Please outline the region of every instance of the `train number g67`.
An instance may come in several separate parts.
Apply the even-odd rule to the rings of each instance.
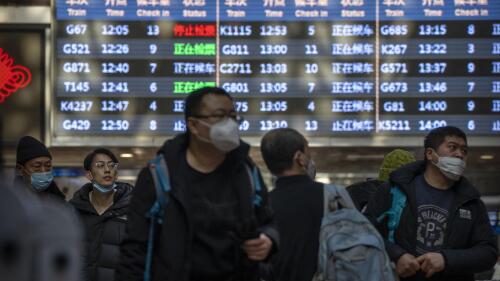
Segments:
[[[87,25],[85,24],[70,24],[66,26],[66,33],[70,35],[84,35],[87,29]]]

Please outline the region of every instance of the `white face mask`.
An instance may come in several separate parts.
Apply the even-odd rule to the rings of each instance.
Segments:
[[[200,139],[211,143],[219,150],[223,152],[227,152],[231,151],[236,148],[240,145],[239,131],[239,127],[236,121],[231,118],[227,118],[223,120],[214,124],[210,124],[200,120],[199,121],[206,126],[210,127],[209,137],[210,135],[210,141],[200,137]]]
[[[434,151],[432,152],[438,157],[438,161],[439,162],[435,163],[431,161],[435,166],[439,168],[442,173],[449,179],[454,181],[458,181],[463,174],[466,166],[466,163],[462,160],[458,158],[454,157],[440,156]]]

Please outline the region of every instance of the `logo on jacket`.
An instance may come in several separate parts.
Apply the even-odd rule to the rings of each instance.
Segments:
[[[459,214],[460,218],[468,219],[471,220],[472,218],[471,211],[466,209],[459,209]]]
[[[432,205],[422,205],[418,207],[417,230],[417,243],[416,247],[419,254],[430,252],[439,251],[444,243],[445,235],[448,222],[448,212],[447,210],[431,204]]]

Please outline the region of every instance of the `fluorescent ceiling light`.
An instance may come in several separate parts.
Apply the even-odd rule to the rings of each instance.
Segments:
[[[494,159],[494,155],[482,155],[481,154],[480,159],[485,160],[490,160]]]

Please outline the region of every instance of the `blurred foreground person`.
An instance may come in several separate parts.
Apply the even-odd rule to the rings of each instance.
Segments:
[[[474,273],[484,271],[494,266],[497,259],[497,239],[490,224],[487,212],[479,193],[463,175],[468,152],[467,139],[463,131],[456,127],[448,126],[434,129],[425,137],[424,145],[425,151],[425,160],[403,166],[390,174],[388,183],[379,189],[368,204],[367,214],[386,240],[386,248],[392,261],[396,262],[396,271],[403,280],[431,280],[470,281],[474,280]]]
[[[19,141],[17,146],[16,163],[16,169],[17,175],[15,180],[16,186],[23,186],[34,193],[41,197],[51,197],[63,200],[65,199],[65,195],[61,192],[53,180],[52,165],[52,157],[45,145],[36,139],[30,136],[24,136]]]
[[[49,198],[41,197],[18,186],[13,187],[0,184],[0,280],[5,281],[81,281],[81,230],[71,207],[60,200]]]
[[[125,236],[126,212],[131,198],[132,186],[126,183],[117,181],[119,163],[116,157],[110,150],[103,148],[98,148],[85,157],[83,166],[87,173],[87,177],[90,181],[77,191],[70,202],[74,207],[79,215],[85,231],[85,265],[84,269],[86,280],[93,281],[100,281],[113,280],[115,269],[119,261],[119,246]]]
[[[238,129],[240,119],[235,110],[232,97],[223,89],[209,87],[194,91],[185,99],[185,119],[188,131],[166,141],[154,162],[140,172],[133,194],[128,214],[127,237],[121,247],[121,261],[115,280],[120,281],[255,281],[259,280],[259,262],[267,259],[277,248],[278,236],[267,200],[267,191],[258,170],[249,157],[249,145],[240,140]]]

